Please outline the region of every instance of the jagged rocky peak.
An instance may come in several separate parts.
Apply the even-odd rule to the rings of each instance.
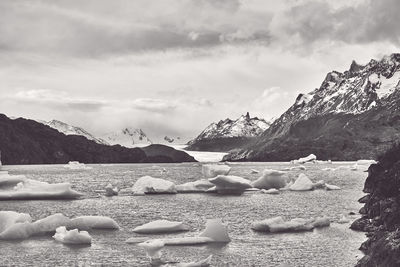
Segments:
[[[271,123],[259,118],[255,117],[251,118],[251,117],[248,111],[245,115],[241,115],[238,119],[234,120],[228,119],[222,120],[217,123],[212,123],[201,132],[199,136],[195,139],[189,142],[189,144],[198,141],[206,139],[222,138],[235,137],[253,137],[261,135],[270,125]]]

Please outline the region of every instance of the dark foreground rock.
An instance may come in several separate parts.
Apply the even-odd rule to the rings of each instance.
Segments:
[[[111,146],[99,144],[82,136],[74,135],[65,135],[50,127],[32,120],[20,118],[13,120],[0,113],[0,150],[2,154],[2,162],[7,165],[20,164],[64,164],[70,161],[78,161],[84,163],[134,163],[157,162],[172,162],[195,161],[194,159],[184,152],[165,146],[160,146],[154,149],[159,151],[154,153],[157,157],[147,155],[146,152],[138,148],[128,148],[117,145]]]
[[[360,202],[365,202],[364,209],[365,213],[363,217],[355,221],[352,225],[352,229],[358,230],[367,231],[368,240],[362,244],[360,249],[366,254],[357,264],[357,266],[380,266],[391,267],[400,266],[400,165],[400,145],[396,145],[379,158],[379,163],[370,166],[368,176],[363,191],[369,194],[369,197],[360,199]]]

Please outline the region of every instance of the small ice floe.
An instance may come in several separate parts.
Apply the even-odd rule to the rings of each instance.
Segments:
[[[153,241],[161,241],[164,245],[168,246],[168,245],[172,246],[183,245],[195,245],[211,243],[227,243],[231,241],[226,226],[221,223],[223,222],[219,219],[209,219],[207,221],[205,230],[198,236],[188,236],[172,238],[158,239],[149,239],[145,242],[150,243]],[[137,237],[126,240],[127,243],[135,243]]]
[[[188,226],[185,225],[181,222],[172,221],[164,220],[156,220],[137,227],[133,229],[133,232],[137,233],[146,234],[167,233],[186,231],[190,230]]]
[[[149,240],[138,244],[138,246],[142,247],[145,251],[146,252],[146,256],[150,259],[150,262],[152,266],[166,266],[189,267],[204,267],[211,266],[212,255],[211,255],[205,259],[188,263],[179,263],[173,262],[173,265],[168,264],[171,262],[164,261],[161,259],[162,255],[162,250],[166,244],[161,240]]]
[[[64,167],[72,170],[89,170],[93,168],[88,166],[87,167],[84,163],[80,163],[79,161],[69,161],[68,164],[64,165]]]
[[[294,163],[296,163],[303,164],[309,162],[315,162],[317,158],[316,155],[312,154],[311,154],[306,157],[300,158],[296,160],[291,161]]]
[[[260,172],[257,170],[253,169],[252,168],[250,173],[253,174],[257,174]]]
[[[75,199],[80,198],[83,194],[71,189],[71,184],[67,183],[63,183],[51,184],[44,182],[28,179],[23,176],[19,176],[3,175],[0,179],[0,200],[21,200],[44,199]]]
[[[105,195],[109,197],[113,196],[118,195],[118,193],[119,191],[117,187],[113,187],[111,183],[109,183],[105,188]]]
[[[265,189],[261,189],[260,192],[266,194],[278,194],[280,193],[278,189],[272,188],[267,190]]]
[[[340,219],[338,221],[339,224],[343,224],[351,222],[349,221],[351,220],[344,215],[342,215]]]
[[[199,179],[201,180],[196,180],[198,181],[183,183],[185,184],[176,185],[176,189],[178,193],[192,193],[207,192],[207,190],[215,186],[215,185],[206,179]]]
[[[228,175],[231,169],[231,167],[225,164],[204,164],[206,165],[202,165],[202,174],[207,178],[213,178],[219,175]]]
[[[330,220],[326,217],[322,217],[314,219],[308,219],[296,218],[288,221],[284,221],[282,217],[276,217],[268,219],[254,222],[251,227],[255,231],[275,233],[284,232],[312,231],[314,228],[318,228],[325,227],[330,225]]]
[[[286,174],[285,172],[268,169],[265,169],[261,177],[251,183],[253,187],[261,189],[269,189],[273,188],[277,189],[282,188],[286,186]]]
[[[140,178],[139,178],[133,186],[132,189],[133,193],[139,193],[152,194],[173,194],[177,193],[176,187],[174,183],[163,179],[158,178],[154,178],[150,176],[144,176]]]
[[[33,222],[29,214],[19,213],[11,211],[0,211],[0,221],[2,222],[0,225],[0,239],[10,240],[11,239],[25,239],[35,235],[41,235],[49,233],[54,233],[59,226],[64,226],[68,229],[77,229],[81,230],[96,229],[119,229],[118,224],[112,219],[108,217],[98,216],[82,216],[71,219],[59,213],[51,215],[42,219]]]
[[[241,194],[248,188],[252,188],[251,182],[248,180],[244,178],[236,176],[220,175],[216,177],[208,180],[215,185],[216,189],[219,194]]]
[[[290,190],[295,191],[306,191],[313,190],[314,188],[314,184],[305,174],[301,173],[295,181],[289,188]]]
[[[66,244],[91,244],[92,240],[92,238],[87,231],[80,231],[77,229],[75,229],[68,231],[65,226],[61,226],[56,229],[56,234],[52,237],[57,241]]]
[[[331,185],[326,183],[325,185],[325,189],[329,191],[330,190],[340,190],[341,188],[335,185]]]

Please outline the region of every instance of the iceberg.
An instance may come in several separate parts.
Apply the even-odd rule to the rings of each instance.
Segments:
[[[0,239],[10,240],[13,239],[25,239],[35,235],[41,235],[49,233],[54,233],[58,227],[64,226],[68,229],[74,229],[74,228],[82,230],[91,229],[117,229],[119,228],[115,221],[108,217],[94,216],[84,216],[71,219],[59,213],[51,215],[42,219],[32,222],[31,218],[28,214],[18,213],[10,211],[0,211],[0,217],[1,221],[0,230]]]
[[[69,231],[63,226],[61,226],[56,229],[56,234],[52,237],[57,241],[66,244],[91,244],[92,240],[92,238],[87,231],[79,231],[78,229],[74,229]]]
[[[156,239],[154,240],[150,240],[137,244],[141,247],[145,249],[147,257],[149,257],[152,262],[155,260],[160,259],[162,254],[161,250],[165,245],[165,244],[162,240]]]
[[[275,233],[284,232],[312,231],[315,228],[325,227],[330,225],[330,221],[329,218],[324,217],[313,219],[308,219],[296,218],[285,222],[281,216],[254,222],[251,227],[255,231]]]
[[[79,198],[84,195],[72,189],[70,183],[63,183],[51,184],[34,180],[28,179],[23,176],[10,176],[6,177],[0,177],[0,200],[19,200],[42,199],[75,199]]]
[[[328,184],[325,184],[325,189],[328,190],[340,190],[341,188],[337,186]]]
[[[227,165],[217,164],[204,164],[206,165],[202,165],[202,171],[203,175],[207,178],[213,178],[219,175],[228,175],[231,169],[231,167]]]
[[[68,164],[64,165],[64,167],[72,170],[89,170],[93,168],[88,166],[87,166],[83,163],[81,163],[77,161],[69,161]]]
[[[81,216],[71,219],[69,226],[70,228],[87,229],[109,229],[116,230],[120,228],[117,222],[111,218],[110,217],[102,216]]]
[[[338,221],[339,224],[343,224],[348,223],[350,222],[350,218],[349,220],[345,215],[342,215],[340,219]]]
[[[277,189],[282,188],[286,186],[286,183],[285,172],[278,171],[269,169],[265,169],[261,177],[251,183],[253,187],[261,189],[269,189],[273,188]]]
[[[133,232],[137,233],[146,234],[167,233],[184,231],[188,231],[189,230],[188,226],[185,225],[181,222],[172,221],[164,220],[156,220],[137,227],[133,229]]]
[[[134,194],[138,192],[140,193],[142,192],[146,194],[168,193],[172,193],[173,194],[177,193],[176,187],[174,183],[163,179],[158,178],[154,178],[150,176],[144,176],[140,178],[139,178],[133,186],[131,190],[135,193]]]
[[[302,172],[295,181],[290,187],[289,189],[293,191],[304,191],[313,190],[314,186],[313,182],[304,174]]]
[[[209,181],[215,185],[216,187],[217,192],[221,194],[241,194],[248,188],[252,188],[251,182],[250,181],[242,177],[234,176],[218,175],[217,177],[209,179]]]
[[[315,162],[317,158],[316,155],[312,154],[308,155],[307,157],[299,158],[298,160],[294,160],[294,163],[298,163],[303,164],[307,162]]]
[[[307,170],[307,168],[305,166],[301,165],[297,166],[296,166],[288,168],[285,168],[282,170],[286,171],[301,170]]]
[[[253,169],[252,168],[250,173],[253,174],[257,174],[260,172],[257,170]]]
[[[229,237],[228,232],[226,228],[222,223],[221,219],[208,219],[206,223],[206,227],[204,231],[200,234],[200,237],[205,237],[209,238],[213,240],[213,242],[226,243],[231,241]]]
[[[358,170],[363,171],[367,171],[370,165],[373,164],[374,164],[378,163],[374,160],[358,160],[354,165],[349,168],[354,171]]]
[[[190,193],[203,192],[207,192],[207,190],[215,186],[214,185],[214,184],[210,182],[206,179],[202,179],[200,180],[196,180],[198,181],[183,183],[185,184],[176,185],[176,189],[178,193]]]

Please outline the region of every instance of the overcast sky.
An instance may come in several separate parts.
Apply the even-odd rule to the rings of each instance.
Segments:
[[[327,72],[334,70],[345,71],[353,59],[364,64],[372,58],[378,59],[384,55],[399,52],[400,32],[400,0],[343,0],[339,1],[261,0],[28,0],[0,0],[0,112],[12,116],[49,120],[58,119],[84,128],[97,135],[127,126],[141,128],[153,139],[166,135],[192,138],[210,123],[227,117],[234,118],[249,111],[251,115],[269,118],[280,115],[293,103],[298,93],[310,91],[320,86]]]

